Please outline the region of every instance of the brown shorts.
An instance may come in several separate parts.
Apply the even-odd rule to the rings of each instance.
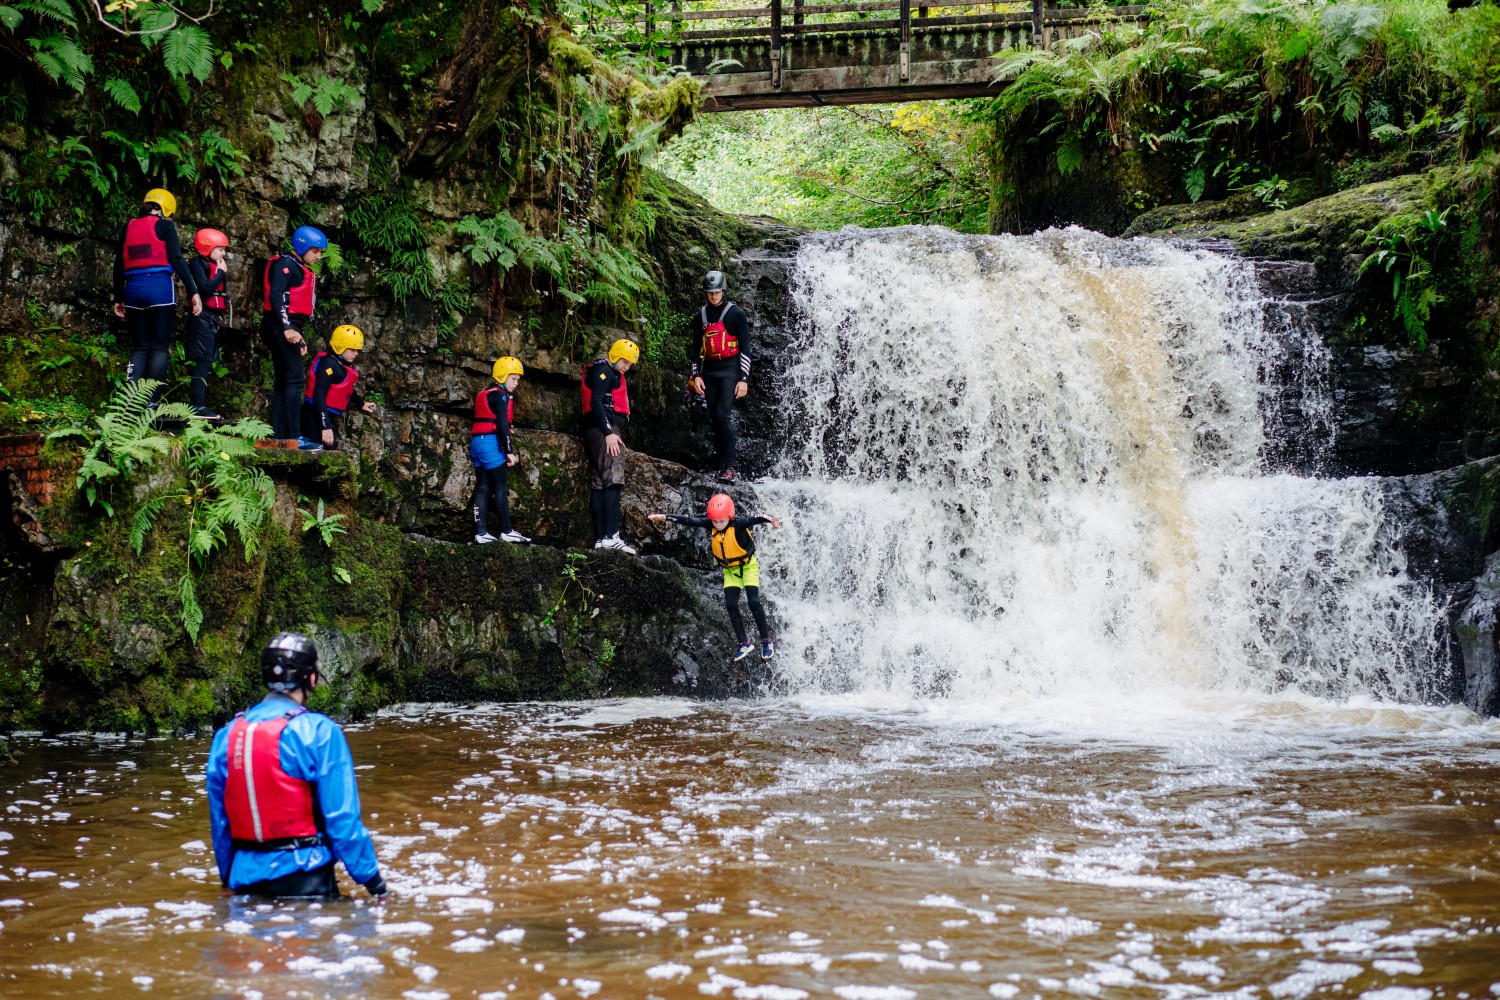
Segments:
[[[623,443],[618,455],[612,456],[608,454],[605,435],[596,428],[590,427],[583,431],[583,442],[590,469],[590,490],[600,490],[610,486],[624,486],[626,448]]]

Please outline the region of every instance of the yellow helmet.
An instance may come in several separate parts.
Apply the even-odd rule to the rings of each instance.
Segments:
[[[492,375],[495,381],[503,383],[511,375],[524,375],[524,368],[520,360],[511,356],[505,356],[498,359],[494,364],[492,370]]]
[[[334,329],[329,341],[331,351],[336,354],[341,354],[347,349],[364,350],[364,334],[358,327],[348,324],[343,324]]]
[[[629,361],[633,365],[638,363],[640,354],[639,347],[631,340],[622,338],[615,341],[611,346],[608,353],[608,359],[611,365],[622,359]]]
[[[153,203],[160,206],[164,217],[170,218],[175,214],[176,206],[176,199],[170,192],[162,188],[153,188],[146,193],[142,199],[142,203]]]

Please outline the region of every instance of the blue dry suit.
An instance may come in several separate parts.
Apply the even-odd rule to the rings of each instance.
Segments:
[[[214,738],[207,765],[207,784],[214,851],[222,883],[234,891],[264,881],[324,867],[336,858],[342,861],[354,882],[363,884],[378,876],[378,865],[371,836],[363,824],[351,752],[341,727],[323,714],[304,711],[290,719],[282,733],[279,746],[281,768],[292,777],[313,783],[328,845],[263,852],[234,850],[224,798],[229,769],[228,746],[231,724],[219,729]],[[275,691],[244,713],[248,722],[268,722],[300,708],[294,699]]]

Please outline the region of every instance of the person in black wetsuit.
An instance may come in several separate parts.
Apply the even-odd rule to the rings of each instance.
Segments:
[[[306,355],[306,342],[302,332],[315,310],[317,277],[312,268],[321,258],[328,245],[327,237],[315,227],[303,226],[294,231],[292,238],[293,253],[282,253],[268,262],[265,274],[261,338],[271,357],[273,365],[273,383],[270,402],[270,419],[274,441],[265,446],[299,448],[299,417],[306,382],[301,358]]]
[[[194,417],[218,422],[221,417],[206,406],[207,379],[218,356],[217,336],[228,308],[226,293],[227,275],[224,263],[228,245],[228,237],[221,230],[205,228],[197,231],[193,240],[198,256],[188,261],[188,268],[202,296],[203,306],[201,313],[188,317],[186,323],[185,356],[193,365],[189,394]]]
[[[364,347],[364,333],[357,327],[344,323],[335,329],[329,339],[329,350],[317,353],[309,367],[303,404],[301,408],[301,435],[297,444],[301,450],[314,451],[335,447],[336,435],[346,411],[350,406],[357,406],[367,413],[374,413],[376,409],[374,402],[362,401],[354,393],[360,374],[353,364]]]
[[[771,524],[775,529],[780,527],[779,518],[763,516],[736,517],[734,503],[728,495],[721,493],[713,496],[708,502],[705,517],[651,513],[647,518],[658,524],[666,520],[685,525],[709,529],[711,555],[722,569],[725,605],[739,646],[730,659],[737,664],[750,656],[754,648],[748,641],[739,605],[742,590],[755,620],[761,641],[762,660],[770,660],[776,652],[759,594],[759,563],[755,553],[755,541],[749,529],[759,524]]]
[[[202,299],[182,253],[176,226],[169,218],[175,213],[176,198],[165,189],[153,188],[145,194],[140,215],[121,226],[116,235],[118,251],[113,272],[114,314],[126,321],[132,343],[126,374],[128,382],[149,378],[165,384],[174,328],[176,300],[174,273],[190,296],[192,314],[197,317],[203,310]],[[152,407],[160,401],[162,386],[152,396]]]
[[[581,380],[582,400],[582,438],[590,469],[590,505],[596,539],[595,548],[612,549],[635,555],[635,549],[619,537],[626,451],[623,436],[629,420],[630,408],[625,374],[639,359],[639,347],[623,337],[612,344],[606,357],[596,360],[584,369]]]
[[[703,280],[706,304],[693,319],[694,331],[699,347],[699,354],[691,369],[691,390],[706,399],[714,434],[716,476],[723,481],[732,482],[736,477],[737,438],[732,409],[734,402],[747,394],[751,367],[748,321],[744,312],[736,303],[726,301],[727,278],[721,271],[710,271]]]
[[[532,540],[513,529],[508,503],[508,467],[517,464],[518,458],[511,441],[515,391],[524,372],[523,364],[516,357],[506,356],[498,359],[492,367],[493,384],[487,386],[476,395],[471,433],[470,454],[475,470],[475,490],[471,503],[474,520],[476,544],[486,544],[499,541],[517,544],[527,543]],[[499,535],[491,535],[488,529],[491,511],[498,517]]]

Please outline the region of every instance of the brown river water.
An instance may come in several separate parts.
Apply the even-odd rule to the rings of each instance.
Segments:
[[[209,739],[17,738],[19,764],[0,770],[0,995],[228,997],[696,997],[875,1000],[921,997],[1367,997],[1387,1000],[1500,995],[1500,726],[1452,708],[1416,709],[1185,695],[1166,704],[886,705],[835,699],[706,704],[662,699],[562,705],[406,707],[349,728],[365,808],[393,894],[382,907],[355,900],[274,905],[225,894],[213,871],[202,779]]]

